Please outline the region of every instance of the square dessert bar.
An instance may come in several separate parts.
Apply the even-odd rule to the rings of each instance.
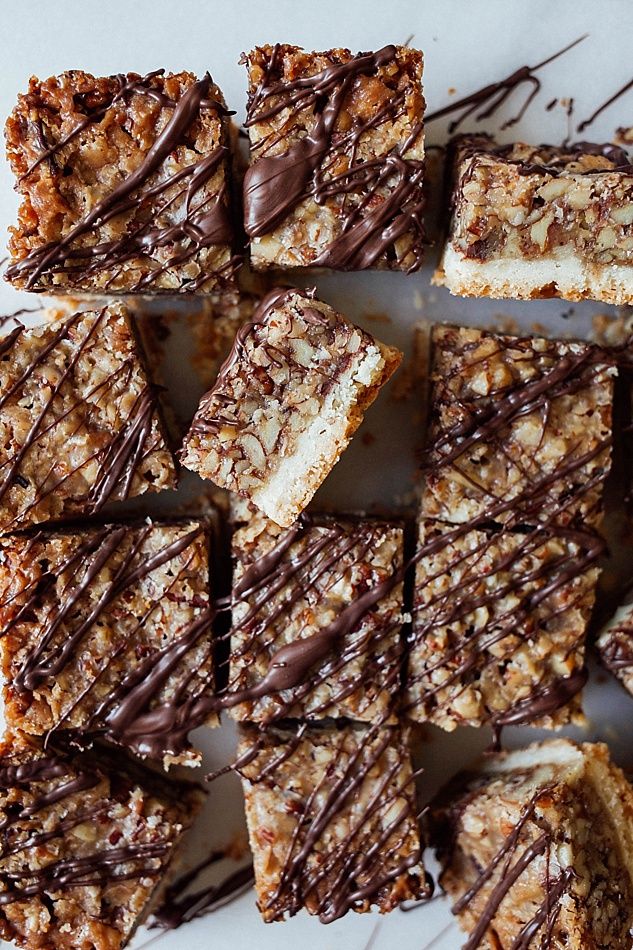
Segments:
[[[584,667],[585,638],[599,572],[594,563],[604,548],[593,535],[576,530],[534,530],[521,532],[478,530],[466,525],[454,526],[424,519],[420,521],[414,596],[414,607],[404,710],[412,720],[431,722],[451,731],[460,725],[492,724],[497,727],[535,722],[551,728],[579,718],[578,694],[587,679]]]
[[[0,339],[0,527],[5,529],[31,523],[95,513],[108,502],[176,486],[173,457],[163,437],[155,393],[147,378],[132,324],[123,307],[113,306],[92,312],[80,312],[51,324],[26,329],[20,325]]]
[[[247,498],[278,524],[289,528],[331,470],[363,419],[363,414],[401,361],[401,352],[383,344],[320,301],[295,290],[273,292],[261,303],[252,320],[241,328],[213,388],[203,396],[182,450],[183,465],[208,479]]]
[[[312,719],[346,717],[360,721],[385,721],[400,681],[402,609],[402,583],[388,587],[383,594],[360,618],[347,619],[368,591],[391,579],[402,566],[403,525],[363,518],[351,519],[302,515],[297,523],[286,531],[258,513],[246,524],[238,528],[233,538],[234,576],[229,685],[229,693],[248,691],[262,683],[282,649],[294,648],[303,670],[302,646],[323,643],[325,657],[310,668],[297,686],[244,700],[232,710],[235,718],[265,723],[285,717]]]
[[[630,592],[627,601],[620,606],[611,619],[604,627],[599,636],[596,644],[599,656],[602,662],[618,679],[627,691],[633,696],[633,599]]]
[[[422,507],[423,515],[461,523],[477,519],[509,524],[569,523],[579,518],[584,524],[597,525],[602,517],[603,484],[611,465],[613,381],[617,371],[604,351],[585,343],[499,335],[473,328],[434,326],[432,333],[431,400]]]
[[[631,946],[633,920],[633,791],[622,772],[610,762],[608,748],[601,744],[576,744],[568,740],[550,740],[521,750],[488,757],[477,770],[459,775],[438,797],[431,834],[444,870],[439,881],[454,902],[453,910],[469,935],[463,950],[545,947],[572,950],[622,950]]]
[[[165,781],[161,776],[118,757],[74,756],[24,742],[0,746],[0,819],[3,830],[3,846],[0,852],[0,937],[28,950],[117,950],[126,945],[139,923],[143,921],[174,862],[174,854],[203,801],[203,794],[193,785]]]
[[[528,299],[557,296],[572,300],[591,299],[622,305],[633,301],[633,167],[625,150],[610,144],[579,143],[561,146],[497,145],[486,135],[460,137],[453,145],[453,178],[449,233],[435,281],[457,295]]]
[[[233,240],[229,196],[229,120],[221,92],[208,75],[199,81],[189,72],[166,74],[162,69],[143,76],[133,73],[98,79],[78,69],[41,81],[32,77],[27,94],[21,95],[6,125],[7,154],[21,199],[17,226],[11,229],[9,279],[17,288],[62,293],[146,293],[207,292],[229,284],[235,267],[231,250]]]
[[[410,272],[422,263],[424,236],[422,216],[424,163],[422,53],[407,47],[389,45],[376,52],[353,54],[345,48],[313,53],[286,44],[256,48],[244,58],[250,82],[246,125],[250,138],[251,164],[243,181],[245,229],[251,240],[251,261],[255,269],[319,266],[338,270],[389,269]]]
[[[75,742],[89,746],[96,737],[125,746],[140,755],[170,763],[198,764],[201,756],[187,744],[187,712],[198,696],[213,691],[213,650],[209,585],[209,537],[202,522],[147,523],[113,525],[6,537],[0,541],[0,659],[5,720],[9,731],[41,736],[69,732]]]
[[[266,922],[282,920],[304,908],[327,924],[350,911],[365,912],[375,906],[384,914],[405,901],[430,896],[422,861],[414,783],[406,736],[398,728],[354,726],[324,729],[300,727],[297,731],[264,730],[252,725],[242,727],[237,766],[242,775],[259,910]]]

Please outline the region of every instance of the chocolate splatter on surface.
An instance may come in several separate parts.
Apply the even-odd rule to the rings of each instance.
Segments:
[[[426,116],[426,124],[460,111],[462,113],[449,124],[449,134],[453,134],[461,125],[473,115],[477,122],[490,118],[502,107],[516,89],[524,85],[530,86],[531,88],[519,112],[501,125],[502,130],[517,124],[522,118],[541,88],[541,82],[535,73],[569,51],[587,38],[587,33],[544,60],[533,66],[523,65],[505,78],[485,86],[481,89],[442,108]],[[553,107],[554,101],[549,104],[548,109]]]
[[[166,931],[177,929],[193,919],[212,913],[232,902],[252,888],[254,879],[252,863],[225,876],[219,883],[207,885],[191,891],[191,887],[206,870],[225,859],[226,855],[224,850],[216,850],[190,870],[182,874],[166,889],[163,899],[153,913],[148,928]]]
[[[595,110],[588,118],[580,122],[577,127],[577,132],[582,133],[605,111],[615,102],[627,93],[633,88],[633,79],[624,85],[599,106]]]

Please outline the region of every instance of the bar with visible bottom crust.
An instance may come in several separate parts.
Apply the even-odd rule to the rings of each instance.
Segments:
[[[302,515],[290,529],[282,529],[257,512],[233,536],[234,574],[228,693],[247,691],[265,678],[275,653],[288,645],[305,643],[308,651],[313,639],[332,631],[348,606],[355,604],[366,591],[386,582],[403,566],[403,524],[360,517]],[[358,721],[383,721],[400,682],[402,610],[402,583],[395,584],[342,636],[323,663],[314,666],[305,682],[293,688],[244,701],[231,709],[234,718],[266,724],[281,718],[316,719],[346,717]]]
[[[449,232],[434,283],[448,287],[451,293],[463,296],[528,299],[557,296],[571,300],[591,299],[619,305],[633,301],[633,168],[626,150],[611,144],[578,143],[560,146],[498,145],[487,135],[468,135],[455,139],[452,149],[452,187]]]
[[[119,756],[73,755],[63,751],[17,740],[0,746],[0,820],[3,830],[3,846],[0,852],[0,937],[29,950],[117,950],[127,945],[134,931],[149,912],[173,868],[176,849],[205,799],[198,787],[180,782],[166,782],[161,776]]]
[[[199,765],[201,756],[187,741],[187,711],[199,695],[213,693],[214,666],[209,575],[209,536],[204,522],[159,523],[148,520],[144,523],[93,526],[6,537],[0,540],[0,668],[5,722],[9,731],[40,737],[64,736],[85,748],[102,739],[164,764]],[[210,710],[207,724],[218,723]]]
[[[318,266],[339,270],[388,269],[409,272],[421,266],[424,242],[423,217],[424,139],[423,132],[422,53],[409,47],[389,45],[373,53],[353,54],[345,48],[311,53],[285,43],[254,48],[244,59],[248,71],[249,91],[246,125],[250,137],[251,160],[243,186],[245,230],[250,239],[251,263],[256,270]]]
[[[363,418],[364,412],[402,360],[400,351],[381,343],[348,321],[329,306],[301,291],[274,291],[261,303],[252,320],[239,330],[232,352],[223,366],[214,387],[203,396],[180,455],[184,466],[221,486],[248,498],[278,525],[290,527],[340,457]]]
[[[476,519],[513,525],[568,524],[578,521],[583,525],[598,526],[603,516],[602,494],[611,463],[613,385],[616,372],[615,359],[607,350],[585,343],[503,335],[474,328],[435,325],[432,331],[432,360],[428,444],[425,456],[422,511],[425,516],[463,524]]]
[[[259,910],[266,922],[282,920],[304,908],[327,924],[350,911],[365,912],[376,906],[382,914],[390,911],[403,902],[430,896],[422,861],[413,776],[405,733],[394,727],[349,725],[314,728],[300,726],[294,730],[260,730],[254,725],[242,726],[236,769],[242,775]]]
[[[443,868],[439,882],[453,900],[453,911],[469,935],[462,950],[513,948],[517,950],[622,950],[630,945],[633,915],[633,791],[622,772],[611,763],[605,744],[577,744],[564,739],[532,744],[529,748],[486,758],[476,770],[461,774],[437,796],[430,834]]]
[[[57,293],[205,293],[231,287],[236,264],[232,254],[233,232],[230,203],[228,114],[220,91],[208,74],[199,80],[189,72],[166,74],[165,70],[97,78],[77,69],[43,81],[33,78],[6,124],[7,153],[21,199],[17,225],[11,229],[11,262],[6,275],[16,288]]]

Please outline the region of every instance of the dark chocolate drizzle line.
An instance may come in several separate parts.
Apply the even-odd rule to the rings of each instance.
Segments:
[[[192,920],[215,911],[238,898],[252,888],[254,881],[253,865],[250,864],[230,874],[219,883],[200,888],[188,894],[190,887],[203,872],[213,865],[225,859],[226,855],[223,850],[215,850],[206,858],[189,871],[183,874],[165,890],[165,894],[158,908],[154,911],[148,929],[173,930]]]
[[[35,444],[54,427],[99,394],[106,395],[109,387],[120,378],[130,374],[131,368],[126,361],[94,389],[85,394],[64,413],[56,411],[56,399],[62,387],[72,379],[85,352],[107,317],[107,308],[90,316],[81,312],[58,324],[58,328],[22,372],[0,395],[0,408],[11,398],[20,393],[20,389],[55,352],[57,347],[77,334],[78,327],[82,323],[81,338],[75,341],[75,350],[15,454],[0,463],[0,501],[14,484],[21,484],[20,466]],[[97,478],[86,496],[86,508],[91,513],[97,513],[113,495],[121,499],[128,497],[134,475],[141,463],[155,448],[156,439],[151,438],[153,424],[157,416],[156,394],[148,384],[140,393],[126,419],[121,420],[119,428],[111,435],[109,442],[69,474],[74,474],[95,459],[98,463]],[[53,458],[50,468],[42,473],[34,498],[28,507],[21,507],[15,520],[23,518],[28,511],[63,484],[66,476],[57,481],[50,481],[55,463]],[[20,325],[0,341],[0,355],[11,354],[26,329]]]
[[[481,89],[426,116],[425,122],[429,123],[455,112],[461,112],[460,116],[449,124],[449,134],[451,134],[474,113],[476,122],[492,117],[507,100],[515,89],[525,84],[532,87],[518,113],[500,126],[503,130],[518,123],[541,88],[541,83],[535,73],[569,51],[587,38],[587,33],[544,60],[533,66],[524,65],[502,80],[486,85]],[[483,106],[481,112],[476,111]]]
[[[423,161],[404,158],[406,152],[422,133],[422,124],[415,128],[406,142],[386,155],[369,161],[356,160],[357,143],[364,132],[391,118],[395,110],[402,107],[404,93],[399,93],[375,116],[364,122],[357,122],[351,132],[334,134],[338,117],[355,78],[360,75],[370,75],[396,57],[397,48],[391,44],[374,53],[360,54],[347,62],[331,65],[316,75],[285,82],[271,82],[280,48],[274,47],[262,85],[250,95],[247,112],[246,128],[270,119],[286,109],[299,112],[312,107],[316,113],[311,131],[281,155],[255,155],[244,179],[245,230],[249,237],[259,237],[272,231],[281,224],[300,202],[311,196],[319,203],[336,196],[359,195],[359,203],[344,213],[342,233],[313,261],[313,265],[345,270],[368,269],[406,233],[413,235],[411,271],[420,266],[423,237],[422,213],[424,204],[422,185],[424,166]],[[343,173],[327,176],[337,157],[348,154],[350,167]],[[386,187],[390,193],[375,208],[368,210],[369,204]],[[253,145],[253,152],[265,149],[268,143],[265,139]]]
[[[620,88],[594,111],[589,117],[578,124],[577,128],[577,132],[582,133],[594,122],[596,118],[609,108],[612,104],[627,93],[633,86],[633,78]]]
[[[3,842],[0,848],[0,859],[41,848],[49,841],[62,837],[70,830],[83,822],[95,819],[110,807],[105,800],[88,809],[82,808],[81,792],[96,786],[105,778],[99,768],[84,758],[80,771],[64,754],[57,753],[15,765],[11,764],[0,767],[0,786],[4,794],[13,789],[28,789],[33,796],[32,802],[15,814],[7,808],[2,822]],[[162,860],[154,868],[147,863],[161,859],[173,848],[169,841],[159,841],[105,848],[82,857],[55,860],[38,868],[25,868],[21,871],[0,870],[0,881],[4,886],[0,894],[0,907],[76,887],[113,884],[123,881],[157,876],[161,871]],[[45,831],[28,834],[28,822],[51,805],[65,803],[63,818],[50,823]],[[26,837],[17,837],[21,831],[26,833]],[[116,801],[113,793],[112,804]]]
[[[362,738],[339,776],[333,777],[328,768],[301,804],[296,826],[280,872],[278,884],[265,905],[267,909],[280,908],[282,914],[294,915],[318,893],[316,912],[323,924],[337,920],[357,905],[375,900],[383,889],[410,872],[422,859],[418,848],[399,860],[395,859],[406,843],[409,825],[416,813],[413,785],[415,774],[403,782],[396,776],[403,763],[400,757],[380,776],[363,812],[354,819],[350,832],[327,850],[318,849],[321,860],[313,869],[307,865],[324,834],[345,808],[357,800],[357,793],[368,776],[394,741],[393,730],[379,722],[363,731]],[[276,772],[298,747],[302,734],[301,730],[294,738],[288,737],[285,749],[276,757],[274,750],[264,757],[264,766],[257,774],[244,776],[251,784],[265,781],[267,785],[279,785]],[[371,834],[371,822],[374,817],[389,810],[398,799],[404,799],[403,807],[385,826],[378,837]],[[232,768],[239,773],[255,760],[265,741],[265,733],[260,733],[249,750]],[[427,878],[426,885],[428,896],[433,892]]]
[[[483,908],[478,911],[478,919],[462,950],[477,950],[486,936],[506,896],[538,857],[546,855],[547,870],[544,878],[545,898],[532,917],[518,932],[510,946],[510,950],[527,950],[541,931],[540,950],[548,950],[553,944],[553,929],[560,910],[560,898],[569,888],[576,875],[572,868],[565,868],[554,880],[549,875],[550,851],[554,841],[552,831],[545,819],[537,814],[540,800],[549,796],[555,786],[547,785],[537,789],[523,808],[515,825],[489,863],[480,870],[473,884],[454,904],[452,910],[453,914],[459,915],[467,908],[498,870],[498,880],[490,892]],[[523,834],[529,826],[538,834],[517,856]],[[461,808],[457,802],[457,814]]]
[[[162,566],[182,557],[182,563],[174,573],[173,586],[188,565],[187,551],[203,532],[203,526],[196,527],[151,555],[140,554],[140,548],[152,527],[141,529],[130,549],[110,578],[97,602],[82,623],[74,627],[68,620],[121,545],[129,531],[126,527],[100,529],[80,545],[66,561],[55,565],[55,575],[70,573],[70,578],[60,592],[57,607],[41,624],[39,638],[29,651],[13,682],[13,688],[21,692],[31,691],[53,679],[71,663],[80,645],[101,618],[128,590]],[[175,687],[169,705],[169,718],[183,714],[197,694],[193,689],[192,678],[198,675],[199,663],[191,674],[180,669],[188,654],[207,641],[209,657],[211,649],[210,630],[214,612],[208,607],[164,647],[138,662],[117,686],[113,687],[77,732],[79,736],[90,737],[100,736],[116,743],[125,745],[142,754],[158,758],[170,752],[169,731],[153,733],[147,742],[143,725],[147,719],[153,722],[153,705],[167,683]],[[121,641],[111,656],[105,657],[86,688],[65,712],[55,731],[61,730],[72,713],[99,683],[113,661],[129,647],[135,634],[160,605],[156,602]],[[2,633],[8,633],[36,612],[42,584],[38,581],[24,591],[25,600]],[[184,729],[179,732],[175,752],[183,751],[188,746]],[[205,675],[196,690],[212,690],[211,678]],[[159,717],[165,715],[161,704]]]
[[[509,580],[491,590],[481,590],[481,576],[476,565],[489,548],[495,547],[495,534],[487,535],[477,548],[455,556],[447,566],[429,574],[423,584],[431,590],[440,577],[448,577],[464,562],[470,563],[467,573],[431,597],[428,604],[418,604],[419,618],[411,636],[412,647],[432,636],[434,629],[459,624],[468,625],[468,618],[479,609],[493,609],[496,602],[511,593],[520,600],[507,613],[492,617],[491,625],[453,638],[450,648],[426,665],[422,672],[409,677],[409,685],[424,684],[421,699],[411,699],[407,708],[416,708],[420,702],[428,713],[442,704],[437,695],[445,689],[478,676],[486,665],[510,660],[514,651],[514,638],[524,639],[522,627],[537,606],[546,607],[551,596],[585,571],[602,553],[603,547],[593,535],[582,537],[579,533],[557,528],[551,531],[540,529],[514,536],[516,547],[497,561],[490,573],[509,572]],[[567,677],[545,679],[535,685],[531,693],[504,712],[489,713],[497,738],[503,726],[523,724],[551,714],[570,701],[586,683],[587,671],[580,667]],[[521,567],[521,559],[535,553],[550,537],[568,540],[578,545],[578,552],[571,549],[564,555],[530,571]],[[436,540],[442,548],[471,531],[468,524],[460,534],[455,530]],[[492,654],[491,648],[502,643],[510,638],[510,645],[502,656],[498,647]],[[532,582],[546,581],[537,591],[526,590]],[[439,684],[435,684],[434,675],[439,670],[446,671]],[[576,603],[572,600],[558,611],[573,609]],[[556,610],[550,607],[546,619],[555,618]],[[580,638],[571,650],[580,646]]]
[[[163,164],[199,115],[204,104],[215,106],[220,105],[207,98],[212,82],[208,74],[188,88],[177,103],[173,103],[173,114],[137,168],[99,202],[59,241],[32,249],[25,258],[12,264],[4,274],[9,281],[26,276],[26,289],[33,288],[42,274],[63,271],[76,271],[88,275],[96,271],[112,268],[138,256],[186,239],[190,242],[188,246],[140,279],[134,289],[139,292],[149,286],[170,267],[183,264],[203,249],[216,245],[231,245],[234,231],[224,190],[193,205],[195,197],[212,177],[228,151],[223,145],[202,160],[166,177],[163,181],[144,191],[141,187]],[[156,198],[188,179],[188,184],[155,208],[149,222],[131,225],[120,240],[83,247],[74,247],[74,242],[85,234],[96,231],[112,218],[131,209],[141,209],[151,199]],[[83,120],[66,138],[43,154],[25,174],[29,175],[39,162],[50,157],[94,121],[103,117],[115,102],[132,92],[159,93],[145,86],[161,69],[123,86],[110,103]],[[164,228],[153,227],[153,220],[184,193],[186,197],[183,222]],[[210,276],[204,273],[196,280],[184,286],[194,290]],[[116,272],[109,281],[107,289],[116,277]],[[230,261],[228,269],[233,269],[235,262]]]
[[[363,593],[357,599],[341,625],[335,621],[324,630],[305,638],[303,626],[297,633],[296,641],[275,651],[275,644],[295,604],[311,592],[324,596],[358,565],[366,564],[384,528],[382,524],[316,521],[304,516],[282,536],[273,548],[250,564],[233,589],[234,605],[247,604],[249,609],[234,623],[230,634],[233,640],[239,635],[242,643],[232,643],[228,693],[247,694],[251,703],[262,697],[274,699],[274,709],[266,712],[267,721],[288,717],[325,683],[330,697],[310,709],[310,716],[331,714],[350,694],[357,694],[361,686],[346,670],[351,662],[362,658],[368,682],[381,682],[381,691],[391,693],[398,686],[400,651],[399,637],[394,635],[403,622],[398,610],[394,616],[384,617],[374,613],[368,628],[361,636],[354,633],[362,619],[369,615]],[[248,687],[248,668],[237,667],[236,661],[245,654],[255,660],[263,654],[272,652],[277,673],[268,676]],[[370,693],[363,702],[368,707],[380,699],[379,693]],[[392,590],[390,575],[378,598]],[[385,650],[385,643],[392,636],[396,642]],[[373,591],[368,598],[372,608],[376,603]],[[270,681],[278,679],[278,688],[273,690]],[[290,686],[281,685],[287,675]],[[331,690],[339,675],[342,681]]]
[[[464,477],[468,477],[466,472],[462,472],[457,462],[476,446],[489,445],[507,457],[509,466],[521,472],[521,461],[507,456],[502,437],[509,427],[528,414],[540,414],[544,434],[546,429],[552,405],[556,399],[575,394],[590,386],[596,377],[610,366],[625,365],[630,359],[627,347],[609,349],[588,345],[578,353],[569,353],[554,361],[551,368],[539,366],[539,352],[523,349],[521,359],[532,361],[537,375],[527,383],[517,380],[490,393],[481,399],[471,398],[463,406],[465,419],[443,429],[432,440],[425,453],[424,469],[431,474],[440,471],[444,465],[453,466]],[[605,439],[592,450],[579,454],[575,445],[553,471],[530,476],[533,481],[520,494],[509,499],[489,497],[486,513],[488,521],[501,521],[509,514],[529,525],[543,520],[541,510],[550,511],[545,505],[558,506],[560,515],[565,514],[564,503],[558,497],[566,480],[578,472],[582,476],[582,468],[603,452],[607,456],[599,480],[604,481],[608,472],[608,452],[611,440]],[[525,341],[497,337],[496,341],[500,350]],[[579,491],[579,498],[595,485],[590,482]],[[483,495],[484,489],[473,482],[473,488]],[[466,355],[473,346],[466,346],[463,351]],[[554,352],[542,356],[556,357]]]
[[[633,631],[625,619],[621,627],[615,627],[608,631],[609,638],[606,644],[600,647],[600,657],[605,666],[617,677],[624,671],[627,671],[633,667]]]

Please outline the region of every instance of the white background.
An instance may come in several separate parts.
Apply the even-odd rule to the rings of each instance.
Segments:
[[[534,64],[585,32],[589,39],[541,73],[543,88],[519,127],[507,133],[535,142],[559,142],[568,132],[564,109],[544,110],[552,97],[574,96],[577,122],[631,78],[632,5],[626,0],[603,0],[599,3],[563,0],[380,0],[323,0],[307,3],[298,0],[210,2],[202,0],[44,0],[0,1],[3,16],[0,37],[0,117],[7,115],[31,74],[43,77],[74,67],[101,75],[132,70],[142,73],[163,66],[170,70],[188,69],[200,74],[208,69],[224,91],[228,105],[243,116],[245,79],[238,55],[258,43],[286,41],[317,49],[343,45],[361,51],[411,39],[425,54],[425,95],[431,112],[450,101],[452,88],[459,97],[505,76],[524,63]],[[406,915],[395,911],[389,918],[352,915],[327,927],[302,915],[284,924],[262,925],[249,894],[224,910],[151,942],[159,950],[200,950],[206,948],[301,950],[456,950],[462,941],[443,900]],[[596,313],[616,314],[614,309],[590,303],[572,308],[560,300],[522,304],[461,301],[429,286],[430,265],[414,276],[370,274],[321,277],[316,281],[321,295],[379,336],[409,352],[413,323],[425,319],[503,326],[510,316],[526,332],[539,325],[552,335],[588,335]],[[391,392],[370,411],[365,426],[321,492],[322,500],[350,508],[396,503],[407,497],[414,483],[414,459],[420,433],[420,396],[398,401]],[[621,764],[633,764],[633,702],[602,673],[594,673],[587,693],[588,737],[608,740]],[[450,737],[433,730],[420,751],[427,771],[420,790],[424,796],[487,744],[488,733],[462,729]],[[202,854],[210,844],[230,842],[242,826],[242,806],[238,783],[229,777],[216,784],[190,853]],[[609,141],[617,125],[633,125],[633,92],[582,136]],[[233,737],[231,726],[203,734],[207,768],[226,762]],[[13,220],[17,203],[8,168],[0,161],[0,232]],[[13,311],[24,300],[5,284],[0,287],[0,312]],[[531,741],[535,732],[509,729],[503,740],[514,745]],[[485,126],[493,132],[523,98],[517,91],[508,110]],[[445,124],[433,123],[426,138],[437,144],[445,140]],[[149,937],[140,933],[134,946],[143,944]]]

